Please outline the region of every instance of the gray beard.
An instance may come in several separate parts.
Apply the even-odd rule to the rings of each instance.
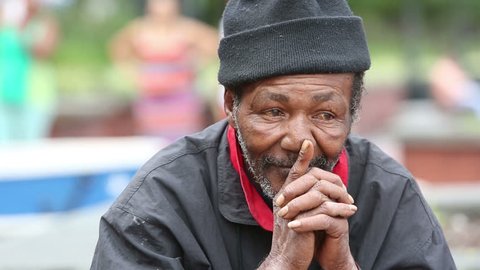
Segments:
[[[272,156],[266,156],[262,157],[258,160],[253,160],[250,155],[238,124],[237,113],[238,108],[234,108],[233,113],[233,117],[237,138],[242,151],[242,155],[247,165],[248,169],[254,180],[260,187],[265,196],[272,199],[274,198],[277,192],[274,191],[270,181],[268,179],[263,173],[267,167],[272,166],[292,167],[299,155],[291,155],[285,160],[279,160]],[[334,162],[330,161],[323,155],[316,157],[310,162],[310,167],[317,167],[324,170],[332,171],[338,160],[338,156],[336,157]]]

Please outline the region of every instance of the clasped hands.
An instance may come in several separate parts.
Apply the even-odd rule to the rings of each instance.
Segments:
[[[347,218],[353,215],[357,209],[352,198],[348,193],[339,176],[327,171],[308,167],[314,155],[313,143],[306,139],[302,144],[298,157],[282,187],[274,199],[274,225],[271,251],[268,256],[263,262],[259,269],[307,269],[315,258],[324,270],[337,269],[357,269],[349,247],[348,223]]]

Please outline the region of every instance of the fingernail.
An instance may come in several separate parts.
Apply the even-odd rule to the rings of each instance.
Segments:
[[[288,225],[289,228],[296,228],[301,226],[301,222],[297,220],[296,220],[289,222]]]
[[[305,152],[307,149],[309,145],[308,140],[304,140],[301,147],[301,152]]]
[[[359,209],[354,205],[349,205],[350,210],[352,211],[356,211]]]
[[[281,208],[277,213],[278,216],[282,217],[286,215],[288,211],[288,206],[284,206],[286,207]]]
[[[278,196],[275,202],[277,206],[282,206],[285,200],[285,198],[283,194],[282,194]]]
[[[349,194],[348,195],[349,199],[352,204],[354,203],[354,201],[353,197]]]

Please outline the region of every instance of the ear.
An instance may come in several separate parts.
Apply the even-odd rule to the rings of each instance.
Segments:
[[[231,127],[235,128],[233,116],[233,112],[234,96],[235,95],[233,91],[230,88],[226,88],[224,94],[224,111],[227,117],[227,119]]]

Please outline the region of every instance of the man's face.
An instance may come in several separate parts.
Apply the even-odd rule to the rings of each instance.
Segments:
[[[313,143],[315,151],[315,157],[310,165],[331,171],[337,160],[351,127],[350,100],[354,74],[341,74],[292,75],[270,78],[251,85],[243,89],[241,100],[237,105],[234,101],[234,93],[228,89],[225,94],[225,107],[229,122],[235,129],[250,173],[261,187],[266,195],[273,197],[281,188],[291,168],[297,157],[303,141],[307,139]]]

